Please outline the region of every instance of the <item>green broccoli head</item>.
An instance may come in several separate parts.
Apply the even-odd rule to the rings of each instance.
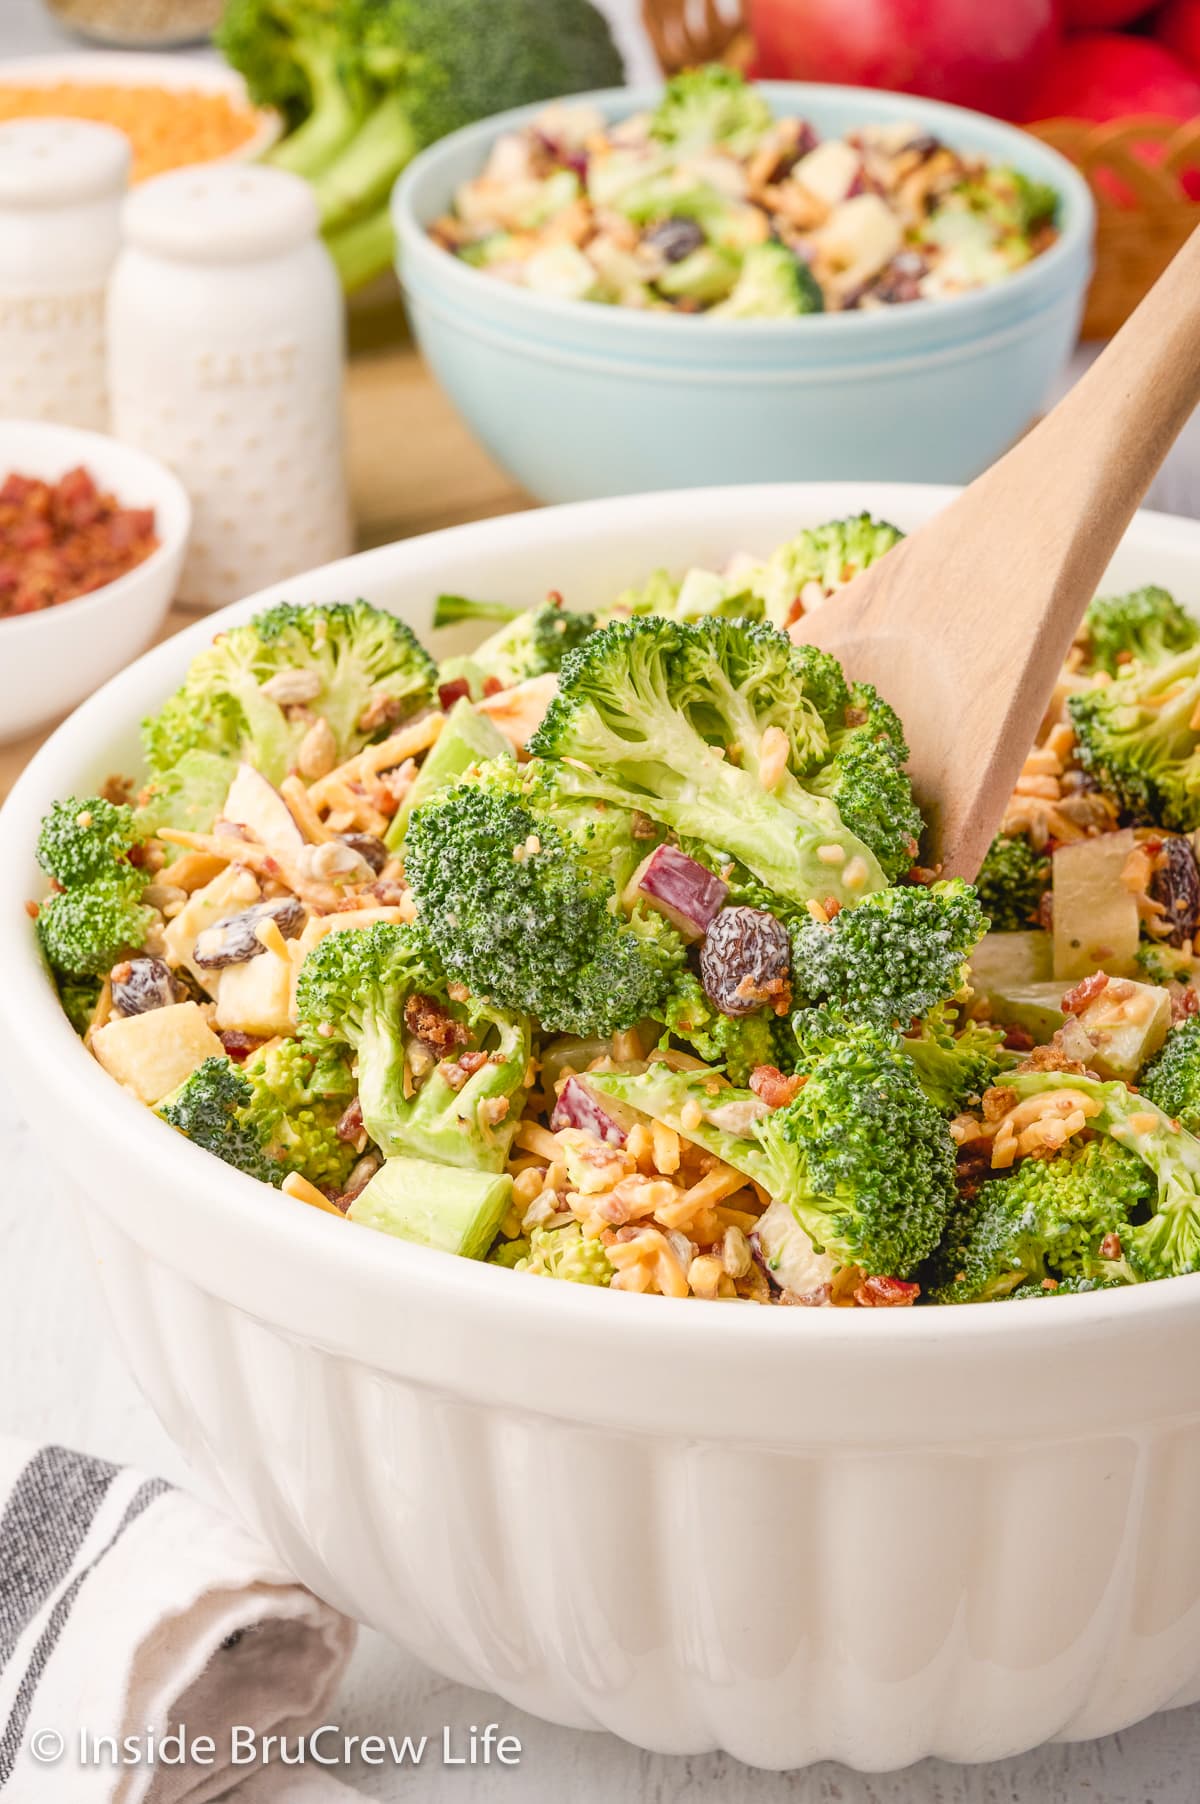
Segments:
[[[1001,835],[992,841],[976,881],[979,900],[993,931],[1016,931],[1027,929],[1036,923],[1042,898],[1051,885],[1051,862],[1048,854],[1037,852],[1026,838]]]
[[[711,1003],[695,973],[686,967],[679,972],[658,1017],[669,1034],[687,1043],[699,1058],[722,1070],[734,1085],[745,1085],[756,1066],[784,1064],[789,1051],[776,1017],[766,1008],[735,1017],[721,1013]]]
[[[1140,1093],[1193,1134],[1200,1133],[1200,1016],[1193,1015],[1173,1027],[1160,1051],[1142,1070],[1138,1080]]]
[[[822,291],[806,262],[787,245],[773,240],[751,246],[744,255],[740,271],[730,293],[710,309],[711,316],[732,319],[775,319],[796,317],[824,311],[824,299]]]
[[[102,985],[100,977],[96,975],[70,975],[58,973],[56,977],[56,985],[61,1005],[75,1031],[81,1036],[87,1033],[99,1001]]]
[[[1004,1071],[1017,1062],[1017,1055],[1005,1050],[1003,1029],[972,1020],[960,1021],[956,1012],[940,1006],[929,1013],[917,1033],[906,1035],[899,1042],[900,1049],[910,1060],[922,1089],[938,1109],[951,1116],[978,1102]]]
[[[355,1053],[360,1106],[366,1131],[388,1158],[401,1155],[497,1173],[503,1168],[523,1104],[532,1043],[528,1021],[478,997],[453,995],[431,937],[418,925],[374,924],[369,927],[330,932],[307,955],[298,978],[296,1004],[299,1023],[311,1035],[348,1045]]]
[[[572,837],[497,781],[496,786],[466,784],[439,794],[413,813],[405,843],[405,872],[417,900],[421,923],[450,971],[505,1006],[534,1015],[548,1031],[605,1035],[655,1013],[682,958],[682,942],[664,924],[639,931],[616,916],[614,886],[591,869]],[[601,863],[610,856],[611,847],[597,853]]]
[[[83,799],[73,798],[54,803],[42,822],[36,852],[39,865],[48,874],[66,887],[124,875],[128,870],[128,854],[143,837],[132,808],[97,797]]]
[[[1052,1159],[1025,1158],[1011,1175],[983,1183],[977,1197],[955,1208],[942,1245],[931,1262],[929,1281],[933,1301],[952,1303],[999,1300],[1025,1285],[1076,1279],[1101,1280],[1111,1275],[1125,1276],[1120,1250],[1129,1236],[1131,1219],[1142,1210],[1155,1189],[1153,1177],[1139,1157],[1111,1140],[1103,1139],[1066,1148]]]
[[[906,1277],[932,1252],[942,1235],[954,1197],[955,1150],[944,1119],[924,1095],[907,1060],[884,1040],[863,1030],[835,1044],[813,1064],[793,1103],[771,1111],[752,1092],[726,1087],[714,1090],[707,1075],[673,1071],[658,1061],[642,1073],[590,1073],[588,1085],[664,1122],[762,1185],[775,1200],[785,1201],[818,1250],[828,1252],[838,1265],[857,1265],[870,1275]]]
[[[952,191],[951,200],[966,204],[971,210],[986,214],[1002,228],[1013,234],[1023,237],[1054,221],[1059,205],[1059,195],[1052,186],[1033,180],[1009,165],[992,165]]]
[[[1166,662],[1147,667],[1136,665],[1115,681],[1070,696],[1068,706],[1077,737],[1080,760],[1108,796],[1128,815],[1174,831],[1187,832],[1200,825],[1200,731],[1194,723],[1200,718],[1200,644]]]
[[[142,728],[147,759],[155,773],[169,772],[189,752],[203,751],[250,763],[272,782],[280,782],[292,766],[314,713],[325,719],[333,732],[338,760],[346,759],[433,699],[437,668],[405,622],[360,600],[355,603],[305,606],[282,603],[219,636],[192,663],[182,686]],[[300,672],[320,685],[301,708],[289,703],[285,684],[277,686],[278,699],[270,692],[271,680]]]
[[[651,116],[650,130],[652,137],[685,153],[723,145],[738,154],[748,152],[772,123],[772,113],[761,92],[734,70],[722,64],[714,63],[674,75],[667,83],[662,99]]]
[[[157,1110],[164,1120],[194,1143],[245,1174],[278,1187],[289,1169],[269,1154],[266,1145],[267,1134],[263,1122],[253,1109],[254,1089],[248,1077],[227,1057],[215,1056],[204,1061],[169,1098],[160,1103]]]
[[[874,852],[847,828],[834,804],[804,783],[829,758],[830,726],[843,727],[849,692],[836,661],[765,626],[717,617],[689,623],[644,617],[608,624],[564,660],[557,695],[530,744],[535,755],[558,762],[560,790],[638,811],[683,837],[729,854],[786,903],[802,906],[811,898],[847,901],[884,886],[886,879]]]
[[[794,997],[802,1004],[824,1004],[849,1020],[863,1020],[884,1031],[907,1026],[964,987],[966,960],[987,927],[974,888],[958,879],[926,886],[905,886],[879,891],[852,908],[844,908],[826,925],[810,918],[794,929],[792,979]]]
[[[436,601],[433,620],[434,629],[470,621],[497,620],[505,623],[471,652],[468,661],[480,682],[492,676],[505,689],[531,677],[558,670],[565,656],[593,631],[597,620],[593,613],[572,611],[561,605],[561,598],[549,600],[530,611],[498,603],[474,602],[465,597],[443,594]]]
[[[1164,588],[1149,586],[1129,593],[1092,600],[1080,631],[1088,668],[1117,677],[1130,662],[1154,666],[1190,649],[1200,640],[1200,627]]]
[[[329,1061],[297,1039],[275,1041],[251,1055],[242,1068],[252,1092],[243,1120],[259,1132],[264,1152],[281,1167],[281,1173],[297,1172],[322,1190],[343,1191],[358,1154],[353,1133],[339,1132],[347,1104],[342,1078],[349,1076],[344,1067],[337,1075],[332,1093],[324,1088],[329,1076]]]
[[[570,1223],[554,1229],[535,1227],[524,1245],[526,1250],[513,1264],[515,1271],[594,1286],[608,1286],[613,1275],[613,1268],[601,1240],[585,1235],[578,1224]]]
[[[769,621],[783,629],[811,606],[811,600],[831,596],[886,553],[904,536],[898,528],[865,513],[807,529],[776,550],[753,574],[753,589],[761,597]],[[815,584],[815,596],[806,603],[805,590]]]
[[[830,734],[830,761],[808,781],[814,792],[832,801],[845,825],[871,849],[887,877],[894,882],[910,870],[917,855],[924,823],[903,768],[909,751],[897,715],[868,684],[854,684],[843,714],[843,725]]]

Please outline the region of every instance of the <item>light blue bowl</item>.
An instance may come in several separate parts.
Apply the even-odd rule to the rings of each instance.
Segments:
[[[822,135],[838,135],[869,122],[915,121],[957,148],[1010,164],[1061,195],[1060,239],[1048,252],[995,287],[951,299],[781,321],[720,320],[560,300],[519,289],[460,262],[429,239],[426,228],[448,208],[458,185],[481,170],[494,139],[537,115],[538,106],[512,110],[452,135],[417,157],[397,185],[393,199],[398,268],[418,342],[440,384],[490,453],[538,499],[554,502],[645,490],[790,479],[862,478],[954,483],[970,479],[1012,443],[1036,416],[1075,344],[1090,271],[1094,210],[1086,183],[1066,160],[1030,135],[976,113],[914,97],[838,86],[768,83],[762,88],[775,111],[807,117]],[[619,89],[588,96],[610,122],[654,103],[655,90]]]

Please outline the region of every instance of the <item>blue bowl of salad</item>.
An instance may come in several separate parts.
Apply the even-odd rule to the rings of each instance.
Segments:
[[[969,111],[905,95],[815,84],[750,84],[711,68],[675,80],[666,90],[622,89],[511,111],[447,137],[412,163],[393,194],[399,270],[414,331],[436,378],[489,452],[537,498],[558,501],[656,489],[797,477],[967,481],[1001,453],[1035,417],[1075,343],[1091,266],[1094,210],[1086,183],[1064,158],[1022,131]]]

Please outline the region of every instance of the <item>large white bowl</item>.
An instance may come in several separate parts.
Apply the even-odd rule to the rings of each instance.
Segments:
[[[103,684],[143,649],[164,619],[176,589],[190,529],[191,505],[181,483],[166,467],[146,453],[101,434],[53,423],[0,420],[0,484],[11,472],[54,480],[80,464],[87,468],[101,489],[113,492],[122,506],[154,508],[159,547],[131,571],[85,596],[36,613],[0,620],[0,743],[14,739],[62,715]]]
[[[118,1335],[150,1400],[188,1455],[319,1594],[406,1644],[443,1672],[565,1725],[606,1727],[647,1748],[683,1753],[721,1747],[747,1762],[783,1769],[829,1756],[866,1769],[891,1769],[931,1753],[966,1762],[1004,1756],[1051,1737],[1094,1737],[1200,1695],[1200,1277],[1112,1293],[986,1307],[857,1312],[718,1307],[539,1282],[349,1228],[218,1165],[156,1121],[85,1055],[55,1005],[22,903],[40,887],[32,849],[42,810],[136,757],[136,720],[161,699],[211,632],[273,598],[371,597],[424,629],[438,588],[526,601],[553,586],[587,606],[651,568],[769,547],[801,526],[865,506],[913,527],[947,499],[950,491],[843,484],[680,493],[590,504],[474,525],[370,552],[237,606],[156,649],[81,708],[34,760],[0,815],[0,1042],[32,1129],[74,1184]],[[1140,516],[1111,573],[1118,584],[1160,582],[1200,605],[1200,524]]]

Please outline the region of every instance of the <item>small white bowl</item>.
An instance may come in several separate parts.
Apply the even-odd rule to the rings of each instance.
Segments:
[[[235,105],[255,113],[259,128],[245,143],[215,161],[245,161],[260,158],[279,138],[283,129],[282,117],[274,110],[255,108],[241,76],[220,62],[145,52],[99,50],[0,60],[0,84],[47,86],[67,83],[193,90],[224,95]]]
[[[112,492],[125,508],[153,507],[159,546],[148,558],[121,577],[84,596],[35,613],[0,620],[0,743],[18,738],[68,712],[145,648],[161,623],[175,593],[191,525],[191,504],[179,480],[163,465],[145,453],[101,434],[59,424],[5,420],[0,421],[0,484],[12,472],[54,481],[78,465],[86,468],[102,491]]]

